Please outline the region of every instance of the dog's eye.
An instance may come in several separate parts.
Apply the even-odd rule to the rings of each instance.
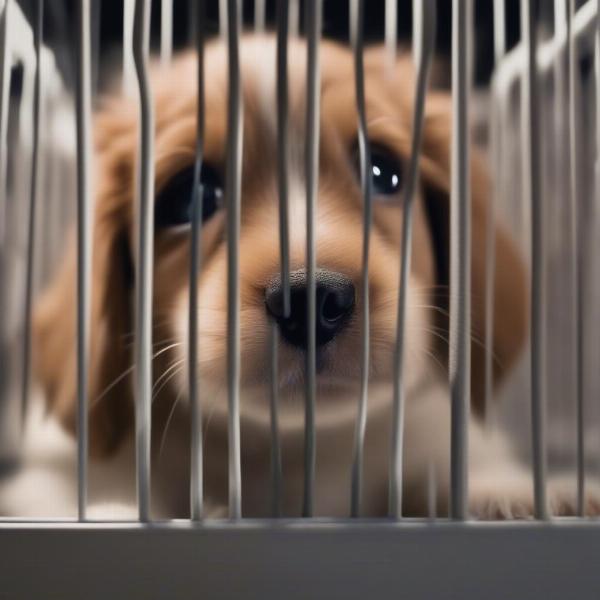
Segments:
[[[402,166],[397,157],[387,150],[379,147],[372,147],[371,152],[372,185],[373,196],[388,196],[397,194],[400,190],[402,186]]]
[[[194,167],[191,166],[174,176],[158,195],[155,207],[155,224],[157,228],[163,228],[179,226],[189,224],[192,218],[192,209],[194,177]],[[201,171],[200,184],[203,195],[202,208],[202,223],[211,218],[222,205],[223,195],[221,180],[217,172],[208,165],[204,164]]]

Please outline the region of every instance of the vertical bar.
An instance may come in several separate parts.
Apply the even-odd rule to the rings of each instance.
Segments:
[[[271,384],[270,395],[270,415],[271,437],[271,469],[272,491],[272,513],[273,517],[280,517],[282,512],[282,470],[281,445],[279,432],[278,399],[279,384],[278,363],[278,330],[276,321],[270,322],[270,345],[271,351],[270,380]]]
[[[595,53],[594,57],[595,65],[595,92],[596,96],[595,100],[596,116],[595,114],[596,130],[596,170],[597,176],[600,175],[600,0],[597,0],[595,42]],[[594,200],[592,204],[595,210],[600,206],[600,177],[597,177],[596,182],[597,186],[595,192],[596,192]],[[596,215],[594,210],[594,216]]]
[[[387,68],[389,75],[393,74],[396,62],[397,48],[397,23],[398,19],[397,12],[397,0],[386,0],[385,5],[385,45],[387,61]]]
[[[554,14],[554,39],[560,39],[567,36],[566,22],[568,18],[567,4],[567,0],[554,0],[554,4],[553,8]]]
[[[228,289],[227,372],[229,419],[229,513],[231,519],[241,519],[241,464],[239,388],[240,364],[239,275],[239,244],[242,156],[243,132],[242,94],[239,55],[240,5],[238,0],[227,0],[227,38],[229,66],[228,128],[226,184],[227,219],[228,271]]]
[[[172,59],[173,43],[173,0],[161,0],[161,26],[160,37],[160,58],[162,68],[168,67]]]
[[[150,0],[136,0],[133,33],[133,55],[140,97],[140,131],[138,191],[136,201],[137,264],[135,287],[135,389],[136,411],[137,485],[139,520],[145,522],[150,519],[151,435],[151,399],[152,377],[151,351],[152,345],[152,323],[154,204],[154,121],[152,99],[147,65],[149,44]]]
[[[227,33],[228,19],[227,14],[228,0],[219,0],[218,7],[219,5],[219,34],[222,38],[226,38],[228,34]]]
[[[289,33],[290,37],[294,38],[299,36],[300,28],[300,0],[289,0]]]
[[[546,497],[545,415],[545,390],[546,382],[545,371],[546,337],[545,327],[546,315],[544,255],[544,213],[540,190],[541,167],[539,149],[540,142],[539,103],[539,87],[536,57],[537,43],[537,32],[535,18],[535,6],[533,0],[522,0],[523,38],[527,51],[528,66],[525,81],[525,147],[526,158],[524,168],[526,189],[528,193],[532,211],[531,230],[532,272],[531,277],[531,405],[534,505],[535,518],[546,519],[548,515]]]
[[[91,29],[90,0],[80,0],[78,4],[76,97],[77,135],[77,337],[77,386],[78,408],[78,509],[80,522],[86,519],[87,492],[88,420],[88,375],[90,331],[91,245],[91,86]]]
[[[490,425],[494,383],[493,368],[494,320],[495,268],[495,204],[498,200],[502,200],[502,174],[503,170],[500,164],[503,155],[501,149],[503,142],[503,134],[499,123],[500,115],[496,102],[492,108],[491,121],[492,139],[496,149],[501,148],[496,153],[493,166],[497,169],[495,179],[495,194],[491,196],[488,205],[486,224],[486,242],[485,255],[486,259],[485,278],[485,305],[484,374],[485,379],[484,402],[484,417],[486,426]],[[494,0],[493,10],[494,60],[496,69],[504,57],[506,50],[505,11],[505,0]]]
[[[496,67],[506,53],[506,25],[505,4],[505,0],[494,0],[493,5],[493,24],[494,46],[494,56]]]
[[[288,317],[290,312],[289,249],[288,184],[288,94],[287,53],[289,18],[289,4],[287,0],[278,0],[277,5],[277,145],[278,152],[277,161],[279,209],[280,273],[283,291],[283,309],[284,317]],[[271,461],[273,509],[273,516],[280,516],[282,508],[282,474],[278,411],[278,391],[279,385],[278,362],[278,332],[273,322],[271,334],[271,451]]]
[[[350,29],[354,57],[355,93],[358,121],[358,135],[361,187],[363,199],[363,237],[362,260],[362,299],[361,381],[354,444],[354,452],[351,479],[351,517],[360,517],[362,482],[362,474],[365,430],[366,430],[370,357],[370,317],[369,294],[369,257],[370,233],[372,217],[371,178],[371,162],[366,119],[363,44],[364,0],[351,0]]]
[[[9,8],[11,0],[5,0],[4,4],[0,10],[0,248],[3,244],[6,222],[7,182],[7,142],[9,90],[10,82],[10,67],[8,63],[9,32],[8,30]]]
[[[449,368],[451,392],[451,484],[450,517],[464,521],[468,516],[468,424],[470,405],[470,376],[471,228],[468,107],[469,103],[469,57],[471,45],[471,1],[454,0],[453,5],[452,44],[452,154],[450,232],[450,295]]]
[[[190,518],[195,521],[201,520],[203,516],[203,455],[202,414],[199,393],[198,352],[198,279],[201,263],[203,198],[201,175],[204,152],[205,122],[204,67],[204,38],[205,4],[204,0],[199,0],[195,5],[197,65],[197,123],[192,212],[190,247],[189,298],[188,357],[189,395],[191,423],[190,501]]]
[[[34,84],[33,123],[33,138],[31,184],[28,229],[25,299],[24,306],[24,328],[21,419],[24,424],[29,402],[31,358],[32,306],[33,302],[35,241],[36,223],[38,182],[40,166],[39,148],[40,132],[41,75],[41,50],[43,30],[43,0],[36,0],[34,7],[33,24],[34,41],[36,57],[36,68]]]
[[[6,293],[6,283],[8,279],[5,273],[6,253],[3,248],[5,242],[7,211],[7,152],[8,104],[10,81],[8,61],[8,49],[9,45],[8,32],[9,5],[11,0],[6,0],[0,9],[0,315],[6,315],[7,298]],[[8,366],[4,360],[0,365],[0,408],[4,400],[5,386],[3,382],[8,379]],[[2,316],[0,320],[0,346],[5,343],[6,318]]]
[[[305,474],[303,508],[303,517],[309,517],[313,515],[316,450],[315,417],[316,387],[316,255],[314,228],[319,176],[320,103],[320,62],[319,53],[322,13],[322,0],[306,0],[307,63],[306,148],[305,162],[306,176],[306,222],[307,232],[306,245],[307,283],[307,339],[305,405]]]
[[[412,53],[413,63],[416,67],[420,62],[420,53],[421,49],[418,41],[422,39],[422,29],[423,25],[422,21],[423,17],[423,7],[421,3],[417,2],[413,2],[412,13]]]
[[[577,495],[577,513],[580,518],[584,514],[585,475],[584,460],[585,456],[584,439],[583,356],[583,345],[582,282],[582,276],[580,267],[583,230],[579,230],[578,158],[577,112],[579,108],[578,80],[579,74],[579,65],[577,49],[577,42],[573,26],[576,9],[574,0],[568,0],[568,9],[566,22],[567,34],[568,76],[569,87],[568,100],[569,135],[569,177],[571,232],[571,238],[573,258],[572,266],[573,320],[575,339],[572,358],[575,377],[576,418]]]
[[[555,95],[554,116],[554,124],[556,139],[559,140],[563,132],[563,119],[567,111],[564,104],[564,63],[561,52],[557,57],[554,61],[553,70]],[[569,18],[567,8],[567,0],[554,0],[554,40],[560,43],[562,39],[568,37],[566,26],[567,19]],[[562,163],[563,158],[557,147],[556,154],[556,161],[555,165],[557,173],[555,183],[557,189],[560,189],[559,185],[562,180],[559,167]]]
[[[408,286],[412,249],[412,217],[415,193],[417,189],[420,156],[423,133],[425,101],[435,43],[435,36],[437,23],[436,4],[435,0],[422,0],[423,20],[420,39],[416,43],[420,48],[420,59],[417,70],[412,129],[411,156],[402,201],[404,213],[402,226],[400,282],[397,313],[396,334],[393,369],[393,403],[391,453],[389,482],[389,514],[396,518],[402,518],[402,478],[405,390],[403,384],[405,345],[404,335],[406,319]],[[412,5],[421,4],[421,0],[417,0]]]
[[[552,67],[554,92],[553,107],[553,143],[551,147],[553,154],[552,172],[551,177],[552,192],[549,196],[550,203],[546,209],[548,217],[547,233],[550,237],[550,244],[554,243],[559,245],[568,252],[569,237],[571,233],[568,223],[563,228],[561,221],[568,218],[569,203],[565,201],[570,193],[569,170],[564,168],[569,162],[569,145],[563,142],[568,135],[569,110],[568,105],[568,80],[569,56],[567,24],[568,14],[567,0],[554,0],[553,5],[553,40],[559,47],[566,46],[566,51],[559,51],[554,58]],[[572,432],[568,423],[560,423],[557,442],[565,459]],[[554,280],[553,273],[549,273],[549,284],[554,293],[548,302],[549,306],[569,300],[575,300],[564,293]],[[570,367],[575,366],[566,361],[560,361],[560,372],[553,374],[555,380],[568,379]],[[564,414],[571,410],[573,400],[565,393],[561,393],[560,410]],[[553,355],[558,354],[559,350],[551,347],[548,351],[548,363],[553,364]],[[552,403],[552,397],[557,393],[550,387],[548,401]],[[573,357],[575,350],[571,345],[568,350],[569,357]],[[564,259],[561,259],[561,269],[564,270]],[[553,316],[549,315],[550,322]]]
[[[122,83],[123,91],[128,95],[132,93],[135,85],[135,69],[132,52],[133,44],[133,25],[136,0],[124,0],[123,27],[123,78]]]
[[[598,213],[600,209],[600,0],[597,0],[594,58],[595,96],[595,125],[596,129],[595,134],[596,151],[595,156],[595,173],[594,190],[590,203],[591,209],[591,225],[589,230],[592,232],[592,240],[599,234],[598,221]],[[592,269],[590,275],[591,282],[588,289],[593,293],[599,289],[598,284],[598,273],[597,269]],[[598,360],[598,346],[594,345],[592,356],[590,358],[590,363],[593,364]],[[587,260],[592,261],[595,260],[590,256]],[[595,381],[598,382],[597,376]]]
[[[10,68],[8,59],[10,46],[9,37],[9,10],[10,0],[6,0],[0,8],[0,316],[0,421],[4,421],[4,417],[11,404],[8,400],[9,381],[13,378],[10,375],[10,366],[3,350],[7,341],[7,333],[8,325],[6,316],[8,304],[8,286],[9,277],[8,252],[4,249],[7,242],[8,232],[6,223],[8,215],[7,198],[7,165],[8,161],[7,148],[9,102],[10,86]],[[0,435],[7,436],[7,426],[0,427]],[[0,452],[4,452],[3,444],[0,444]],[[8,448],[15,447],[11,444]],[[7,420],[4,425],[8,424]]]
[[[266,0],[255,0],[254,5],[254,16],[255,32],[261,34],[259,33],[264,33],[265,29],[266,19]]]

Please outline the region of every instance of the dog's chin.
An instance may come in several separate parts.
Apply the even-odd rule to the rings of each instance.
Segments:
[[[281,410],[285,412],[304,411],[307,395],[307,354],[301,350],[290,352],[289,348],[284,352],[280,352],[276,372],[272,371],[270,356],[266,353],[261,357],[246,357],[242,351],[239,387],[241,411],[250,414],[262,413],[269,414],[271,399],[274,391]],[[315,366],[315,389],[317,408],[329,407],[339,411],[348,405],[353,416],[361,394],[362,380],[361,364],[355,355],[350,357],[333,346],[318,349]],[[202,404],[218,411],[228,407],[228,385],[225,368],[226,356],[211,362],[211,368],[200,369],[198,386]],[[369,373],[368,380],[370,407],[389,405],[393,398],[392,352],[385,355],[385,367],[380,364]],[[407,362],[406,377],[403,383],[406,391],[410,393],[417,383],[437,369],[431,361],[417,361],[411,356]],[[183,371],[179,377],[177,393],[185,399],[188,395],[188,376]],[[378,401],[372,401],[371,397],[377,397]],[[273,386],[273,376],[277,378]]]
[[[239,387],[242,403],[247,405],[256,404],[267,406],[274,389],[280,401],[286,404],[304,404],[307,393],[307,355],[306,351],[281,342],[278,347],[277,364],[273,365],[271,354],[267,348],[259,352],[252,348],[242,345],[240,359],[240,372]],[[336,339],[317,349],[314,363],[316,393],[319,403],[338,404],[348,402],[355,406],[361,390],[363,376],[360,350],[348,344],[340,344]],[[227,355],[225,347],[213,348],[209,359],[205,353],[198,366],[199,390],[212,403],[227,403]],[[371,364],[368,376],[369,393],[374,389],[391,389],[393,382],[393,359],[394,353],[393,338],[371,351]],[[423,351],[419,343],[408,343],[403,385],[406,391],[410,391],[423,377],[437,369],[433,363],[431,354]],[[180,359],[184,366],[176,377],[176,392],[186,398],[189,384],[187,365],[188,358],[184,342],[179,347]],[[277,382],[273,386],[274,376]]]

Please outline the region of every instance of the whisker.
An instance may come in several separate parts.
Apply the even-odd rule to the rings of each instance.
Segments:
[[[427,349],[421,348],[420,351],[426,356],[431,359],[439,366],[442,371],[446,370],[446,368],[435,354]]]
[[[177,405],[182,395],[182,392],[179,392],[176,396],[167,419],[161,438],[161,442],[159,447],[159,451],[157,459],[160,465],[160,461],[166,440],[166,436]]]
[[[449,311],[435,305],[411,305],[412,308],[417,308],[430,310],[438,313],[443,315],[444,316],[449,317]]]
[[[152,396],[151,403],[155,403],[154,402],[164,387],[181,371],[180,366],[185,363],[184,358],[176,361],[167,369],[161,375],[157,380],[153,387],[153,392]],[[166,376],[166,379],[154,393],[154,390],[161,380],[163,380]],[[170,372],[172,374],[169,376]]]
[[[134,371],[136,365],[135,363],[118,376],[97,396],[93,400],[90,404],[90,408],[94,407],[99,401],[103,398],[119,383],[126,377]],[[154,360],[160,355],[177,346],[181,345],[181,343],[175,343],[161,349],[152,356],[152,360]]]

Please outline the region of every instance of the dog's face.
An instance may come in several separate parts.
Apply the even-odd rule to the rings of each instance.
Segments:
[[[292,304],[290,317],[283,316],[278,218],[275,39],[246,37],[241,44],[244,117],[240,246],[240,302],[242,410],[268,418],[269,327],[276,321],[281,342],[279,356],[281,398],[302,399],[306,343],[306,296],[305,77],[306,47],[297,40],[289,48],[289,192],[290,258]],[[321,49],[320,173],[315,226],[317,265],[317,364],[319,401],[335,415],[354,415],[360,371],[361,350],[363,202],[358,169],[357,125],[352,54],[346,49],[324,42]],[[91,413],[92,450],[103,451],[112,448],[131,424],[131,391],[127,378],[118,379],[131,367],[132,297],[134,273],[134,209],[137,142],[137,107],[119,100],[106,108],[98,120],[92,324]],[[196,136],[196,58],[190,55],[178,59],[169,71],[156,71],[153,79],[156,125],[156,175],[154,307],[155,380],[173,395],[186,391],[191,197]],[[382,52],[375,50],[365,55],[367,116],[373,168],[373,219],[369,268],[371,383],[390,383],[395,340],[401,240],[403,177],[410,157],[413,81],[410,63],[400,61],[392,77],[386,71]],[[408,389],[445,360],[448,248],[450,120],[448,98],[433,92],[428,100],[421,167],[421,183],[414,211],[412,263],[408,294],[405,373]],[[211,410],[226,410],[227,338],[227,244],[225,236],[226,203],[224,186],[227,124],[227,52],[221,43],[206,48],[206,130],[203,167],[202,266],[196,283],[199,295],[198,333],[199,373]],[[75,409],[74,344],[75,312],[64,306],[74,302],[74,262],[70,261],[40,304],[36,317],[38,367],[49,401],[67,422],[72,422]],[[525,289],[520,261],[503,233],[496,230],[495,345],[499,373],[510,366],[524,339]],[[472,164],[473,210],[473,330],[483,332],[484,254],[487,192],[484,172],[476,159]],[[474,401],[479,400],[482,358],[474,345]],[[288,410],[301,412],[302,402],[285,402]],[[56,360],[62,363],[62,373],[57,373]]]

